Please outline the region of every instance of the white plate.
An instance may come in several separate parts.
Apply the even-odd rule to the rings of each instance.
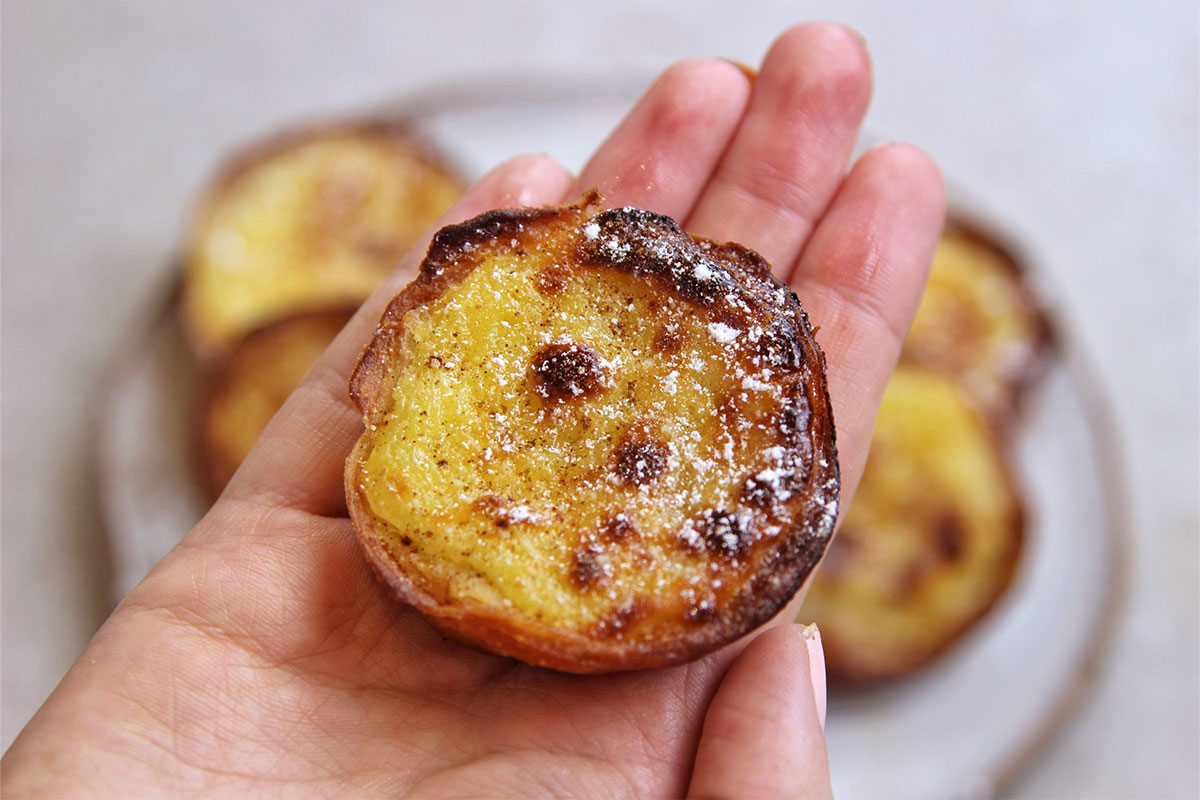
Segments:
[[[1085,366],[1060,333],[1059,347],[1041,387],[1032,395],[1017,449],[1018,474],[1026,489],[1029,517],[1027,546],[1015,584],[1000,606],[944,660],[909,681],[861,694],[835,696],[830,699],[827,732],[835,792],[841,798],[989,796],[1031,761],[1070,714],[1090,684],[1110,641],[1125,582],[1125,490],[1105,404]],[[193,471],[193,421],[199,383],[169,301],[127,341],[111,369],[98,453],[102,502],[116,568],[115,595],[122,596],[200,517],[206,508]],[[599,80],[577,79],[539,85],[513,80],[445,87],[392,105],[405,111],[471,175],[516,152],[546,152],[577,168],[629,105],[648,75]]]

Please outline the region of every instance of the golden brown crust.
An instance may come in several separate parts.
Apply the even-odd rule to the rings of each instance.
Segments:
[[[670,219],[631,208],[593,213],[599,199],[594,193],[577,206],[495,211],[437,233],[417,280],[391,302],[350,381],[351,394],[367,426],[346,463],[347,504],[361,544],[381,579],[436,626],[460,641],[535,664],[573,672],[596,672],[661,666],[690,660],[733,640],[767,620],[795,593],[823,552],[836,518],[837,460],[822,357],[796,296],[772,278],[762,258],[740,246],[690,238]],[[772,445],[776,469],[755,469],[696,501],[699,512],[669,530],[604,506],[597,484],[585,485],[587,524],[559,532],[567,558],[564,596],[595,600],[606,589],[615,600],[601,612],[551,609],[573,622],[542,621],[540,611],[517,611],[488,584],[489,575],[462,575],[424,551],[440,532],[394,527],[372,506],[370,459],[393,415],[393,387],[413,369],[407,348],[416,318],[454,295],[474,271],[514,257],[547,264],[531,282],[553,304],[565,287],[618,282],[654,292],[660,330],[636,366],[645,372],[680,349],[669,328],[681,312],[709,327],[715,339],[690,343],[724,363],[718,382],[768,380],[770,402],[753,400],[751,392],[729,390],[710,420],[646,420],[645,410],[630,399],[622,436],[612,436],[612,456],[597,456],[598,469],[610,470],[606,492],[638,499],[664,490],[663,483],[678,479],[673,446],[658,429],[678,421],[727,436],[729,451],[759,464],[763,442]],[[617,360],[597,361],[584,345],[565,349],[543,348],[533,358],[524,386],[551,418],[587,418],[588,404],[637,392]],[[612,553],[651,542],[716,581],[642,594],[616,592],[623,577]],[[521,497],[484,496],[471,502],[481,548],[495,536],[521,537],[531,514]],[[668,573],[645,552],[643,582]],[[552,568],[550,563],[521,564],[531,575]],[[456,459],[442,456],[433,470],[457,468]],[[410,482],[396,479],[389,492],[412,492]],[[463,579],[488,585],[483,589],[461,590]]]
[[[302,313],[279,321],[248,335],[225,362],[209,376],[206,393],[197,428],[196,449],[201,480],[210,499],[217,498],[270,419],[300,382],[310,367],[351,317],[355,308]]]
[[[187,241],[187,267],[181,311],[189,343],[204,362],[220,361],[252,330],[291,315],[360,303],[377,286],[421,234],[439,217],[466,185],[456,170],[403,120],[382,118],[334,122],[286,131],[234,154],[205,192],[192,218]]]

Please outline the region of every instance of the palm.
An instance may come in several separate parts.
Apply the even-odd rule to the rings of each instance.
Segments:
[[[387,301],[410,278],[419,256],[412,256],[349,324],[274,420],[211,513],[123,603],[5,758],[5,787],[90,788],[103,794],[139,786],[166,791],[222,789],[336,793],[655,795],[754,793],[828,793],[823,744],[810,689],[807,704],[796,705],[795,642],[772,632],[678,668],[602,676],[572,676],[534,668],[450,643],[390,597],[359,554],[345,510],[341,466],[362,426],[346,395],[347,375]],[[827,356],[846,502],[860,474],[879,399],[915,306],[944,212],[940,179],[928,159],[909,147],[893,146],[871,151],[845,172],[869,94],[869,69],[862,46],[839,27],[806,24],[778,39],[755,82],[725,61],[687,61],[666,72],[574,180],[547,158],[513,159],[483,179],[448,215],[460,220],[491,207],[559,203],[597,185],[611,205],[636,205],[674,217],[693,233],[744,243],[759,251],[802,298]]]
[[[171,720],[177,743],[185,743],[186,762],[199,774],[217,774],[229,768],[263,786],[306,783],[409,790],[417,794],[605,794],[615,790],[639,796],[678,796],[686,789],[691,755],[720,670],[715,660],[664,670],[583,678],[532,667],[447,642],[411,610],[394,603],[355,550],[344,545],[353,537],[347,520],[286,511],[267,516],[243,535],[285,541],[304,529],[309,545],[282,564],[263,559],[263,554],[223,544],[175,555],[127,601],[110,626],[142,627],[133,618],[149,616],[188,673],[173,675],[173,682],[204,684],[220,674],[219,694],[182,707],[176,699]],[[276,570],[321,577],[318,586],[300,582],[264,599],[242,576]],[[176,568],[204,576],[181,596],[171,596],[184,582],[172,574]],[[158,602],[152,608],[141,605],[147,594]],[[143,667],[152,673],[154,654]],[[204,524],[224,524],[218,515]]]

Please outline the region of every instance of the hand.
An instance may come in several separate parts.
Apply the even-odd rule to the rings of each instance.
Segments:
[[[4,793],[139,795],[225,794],[608,795],[829,795],[822,729],[824,676],[799,626],[785,623],[692,664],[653,671],[585,677],[539,669],[446,642],[375,580],[358,550],[345,510],[341,468],[362,425],[347,396],[347,377],[388,299],[414,276],[421,253],[413,253],[349,324],[282,409],[211,512],[122,603],[3,759]],[[848,503],[861,472],[878,403],[919,296],[944,214],[942,182],[930,159],[907,145],[871,149],[845,172],[870,93],[869,61],[860,40],[836,25],[812,24],[790,29],[774,44],[754,81],[728,61],[692,60],[673,66],[656,82],[575,179],[546,157],[514,158],[485,177],[448,213],[445,224],[494,207],[560,203],[598,185],[610,205],[637,205],[674,217],[693,233],[744,243],[760,252],[801,297],[827,355],[843,477],[843,503]]]

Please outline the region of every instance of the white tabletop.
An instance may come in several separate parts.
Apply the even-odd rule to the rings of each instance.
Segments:
[[[802,14],[794,3],[285,3],[4,2],[2,12],[2,389],[2,739],[6,748],[106,615],[111,572],[100,525],[90,456],[105,360],[171,280],[169,261],[190,202],[217,160],[232,146],[297,119],[361,109],[444,80],[492,73],[535,74],[608,68],[647,76],[681,56],[722,55],[755,64],[775,34]],[[835,18],[863,32],[873,52],[877,89],[867,126],[873,136],[915,141],[937,157],[958,197],[984,211],[1031,253],[1065,326],[1093,361],[1114,405],[1127,466],[1135,542],[1131,601],[1111,658],[1076,720],[1009,792],[1022,797],[1195,797],[1200,795],[1200,550],[1200,375],[1200,254],[1198,250],[1198,16],[1195,3],[1029,3],[851,2],[804,4],[804,15]]]

